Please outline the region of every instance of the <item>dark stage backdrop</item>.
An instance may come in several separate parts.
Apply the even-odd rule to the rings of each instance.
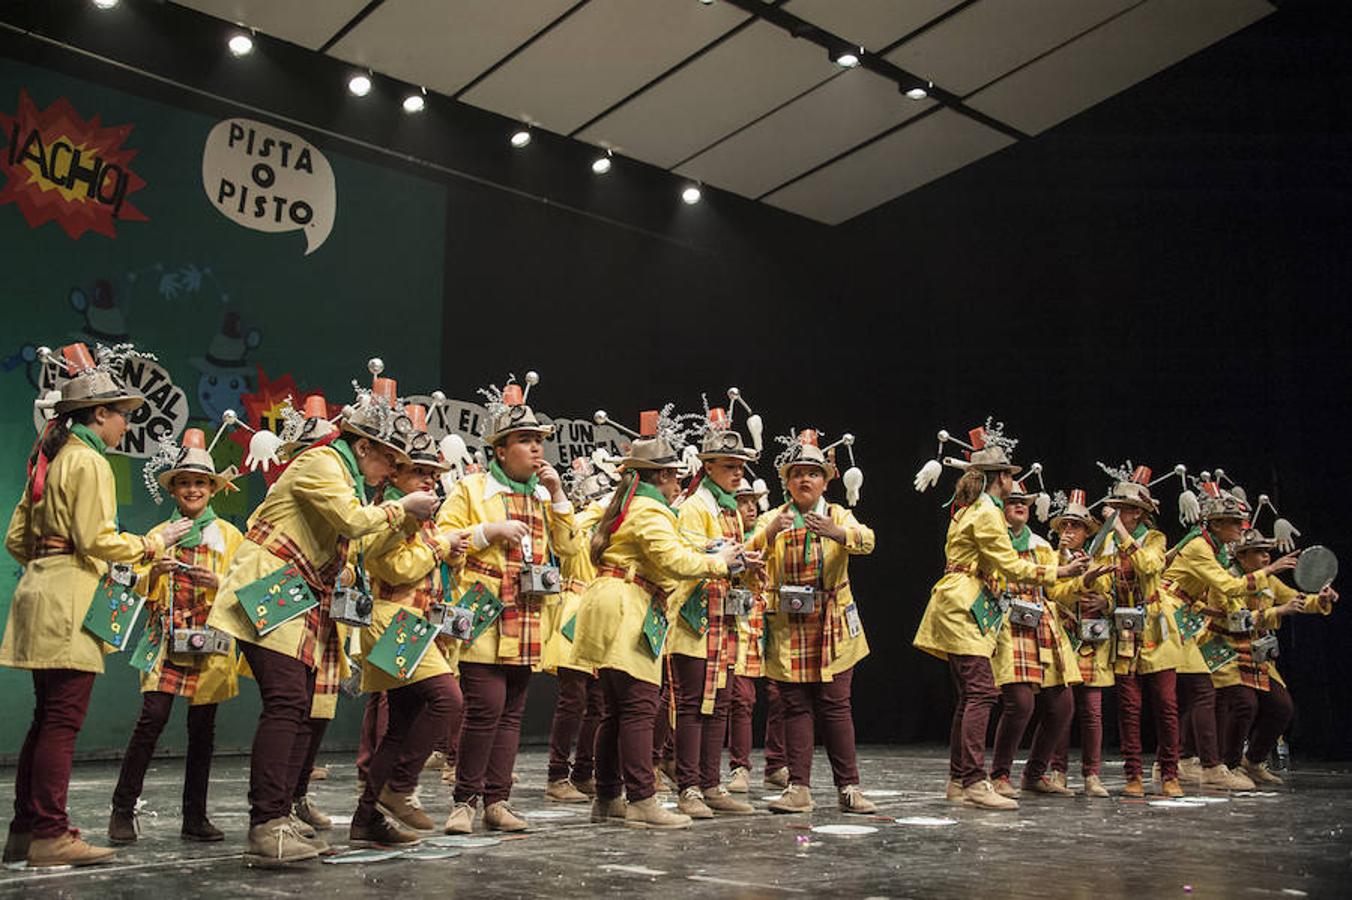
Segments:
[[[857,727],[861,741],[944,740],[950,710],[946,668],[911,648],[910,639],[941,566],[946,513],[939,508],[953,480],[919,497],[909,485],[941,426],[959,434],[993,414],[1022,440],[1016,457],[1045,464],[1049,488],[1106,488],[1094,460],[1227,469],[1254,495],[1267,491],[1310,541],[1342,548],[1351,528],[1340,404],[1349,396],[1345,362],[1348,196],[1347,36],[1321,5],[1287,3],[1276,15],[1059,127],[832,230],[710,190],[697,208],[682,207],[671,178],[627,161],[601,183],[589,176],[587,152],[539,134],[527,155],[506,150],[507,123],[479,111],[433,103],[433,116],[416,125],[368,118],[333,97],[342,70],[285,47],[263,46],[267,78],[231,80],[221,66],[192,66],[170,51],[122,44],[73,13],[44,27],[81,46],[166,73],[174,79],[519,189],[517,194],[317,136],[316,142],[378,165],[421,172],[445,188],[442,384],[452,396],[531,367],[544,376],[532,398],[550,414],[582,416],[602,406],[624,422],[669,399],[688,409],[736,384],[763,415],[770,433],[811,425],[831,435],[853,430],[866,479],[858,515],[879,532],[875,556],[854,561],[851,573],[873,650],[855,679]],[[1292,742],[1296,755],[1352,757],[1348,656],[1341,649],[1352,615],[1340,608],[1331,619],[1305,617],[1283,627],[1283,668],[1301,709]],[[214,102],[16,38],[8,51],[188,108],[217,107]],[[533,684],[526,733],[536,740],[548,730],[552,679]],[[1163,521],[1171,539],[1181,535],[1170,488]],[[190,13],[167,7],[147,12],[153,26]],[[383,264],[354,252],[356,268]]]

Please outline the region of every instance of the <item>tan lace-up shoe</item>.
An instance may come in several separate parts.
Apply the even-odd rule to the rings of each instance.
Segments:
[[[863,815],[877,813],[877,805],[867,799],[858,785],[847,785],[838,791],[838,807],[841,812],[849,814],[858,814]]]
[[[415,794],[402,795],[394,792],[388,786],[382,790],[377,802],[377,809],[396,820],[400,824],[415,831],[431,831],[435,829],[435,823],[422,808]]]
[[[549,782],[544,793],[544,798],[549,801],[568,803],[583,803],[588,801],[589,797],[580,791],[568,778]]]
[[[290,817],[281,817],[250,828],[244,858],[246,865],[258,867],[281,867],[294,863],[318,858],[320,852],[300,835]]]
[[[473,823],[475,818],[477,806],[477,800],[473,799],[468,802],[455,803],[443,829],[446,834],[471,834],[473,830]]]
[[[33,838],[29,845],[26,859],[28,868],[41,868],[70,865],[75,866],[84,866],[102,864],[112,861],[116,853],[115,849],[92,846],[80,838],[78,830],[71,829],[64,834],[51,838]]]
[[[590,818],[592,823],[602,824],[619,820],[626,820],[627,803],[624,797],[606,798],[597,797],[593,802]]]
[[[514,813],[507,801],[498,801],[486,806],[484,813],[484,825],[491,830],[507,832],[521,832],[529,829],[526,821]]]
[[[713,819],[713,812],[706,803],[700,790],[694,786],[682,791],[677,801],[679,812],[689,816],[693,819]]]
[[[801,784],[790,784],[777,799],[771,802],[768,807],[771,812],[785,814],[811,813],[814,807],[809,787]]]
[[[654,795],[643,800],[627,804],[624,820],[626,827],[642,829],[682,829],[690,827],[692,820],[690,816],[673,812],[662,807]]]
[[[1013,798],[1001,795],[991,781],[984,780],[964,788],[964,800],[966,804],[985,809],[996,810],[1014,810],[1019,808],[1018,802]]]

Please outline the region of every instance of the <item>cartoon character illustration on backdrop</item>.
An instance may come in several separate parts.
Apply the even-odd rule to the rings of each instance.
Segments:
[[[201,373],[197,384],[196,397],[204,417],[208,419],[219,419],[227,409],[240,409],[242,395],[252,390],[252,371],[247,359],[248,352],[260,346],[262,337],[258,329],[245,329],[237,312],[230,311],[225,314],[220,331],[211,340],[204,356],[191,358],[190,363]]]
[[[87,292],[83,287],[73,287],[67,296],[73,309],[83,314],[85,322],[82,329],[72,333],[72,337],[80,341],[99,342],[110,345],[128,342],[130,337],[123,312],[117,301],[115,290],[111,281],[104,277],[95,281]]]

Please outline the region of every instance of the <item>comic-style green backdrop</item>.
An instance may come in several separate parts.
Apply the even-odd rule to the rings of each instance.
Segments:
[[[188,423],[213,430],[221,409],[239,407],[239,394],[253,389],[257,367],[271,379],[293,374],[300,389],[322,388],[332,403],[351,398],[351,378],[366,379],[366,355],[379,352],[407,392],[428,392],[439,375],[446,192],[442,185],[345,157],[331,146],[314,145],[332,169],[336,195],[332,233],[310,254],[300,232],[269,233],[244,227],[219,212],[203,185],[203,146],[220,119],[159,104],[46,70],[0,59],[0,115],[15,117],[25,94],[39,115],[64,99],[69,105],[68,132],[98,116],[102,128],[129,128],[119,147],[136,151],[125,167],[145,184],[123,197],[145,217],[116,220],[113,237],[87,230],[74,240],[58,220],[32,226],[18,201],[0,205],[0,297],[7,318],[0,345],[0,502],[7,514],[22,493],[24,462],[34,440],[33,407],[39,374],[33,348],[124,333],[140,348],[154,352],[186,396]],[[137,680],[124,655],[109,656],[78,745],[81,754],[121,753],[140,707]],[[0,757],[16,755],[31,716],[32,690],[28,673],[0,668]],[[142,532],[169,513],[149,500],[141,481],[141,459],[114,456],[122,528]],[[239,698],[221,708],[217,745],[226,750],[248,746],[257,712],[257,691],[245,684]],[[217,503],[218,512],[239,525],[266,488],[260,474],[241,478],[242,491]],[[353,740],[359,716],[358,705],[346,700],[330,733],[338,741]],[[0,566],[0,623],[5,617],[19,567],[6,555]],[[182,708],[163,735],[165,747],[183,746]],[[239,446],[224,440],[216,455],[219,466],[239,459]],[[26,147],[12,148],[14,130],[0,132],[0,157]],[[69,170],[70,152],[62,151],[50,176]],[[274,171],[276,188],[299,176]],[[381,265],[356,265],[358,260],[380,259]],[[115,192],[111,175],[104,194]]]

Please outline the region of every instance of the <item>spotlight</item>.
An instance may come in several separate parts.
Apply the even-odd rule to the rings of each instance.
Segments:
[[[402,105],[405,112],[411,114],[418,113],[424,110],[425,106],[425,101],[423,93],[409,94],[403,101]]]
[[[829,55],[830,59],[837,64],[845,68],[853,68],[859,66],[863,48],[848,48],[832,51]]]
[[[695,185],[688,185],[682,192],[681,197],[684,203],[691,206],[701,201],[702,195],[700,188]]]
[[[231,53],[236,57],[242,57],[247,55],[253,51],[254,47],[253,41],[250,36],[240,33],[231,37],[228,42],[228,47]]]
[[[371,79],[366,74],[356,74],[348,81],[348,90],[354,95],[358,97],[364,97],[371,91],[372,85]]]
[[[104,10],[112,9],[119,5],[120,0],[93,0],[93,5],[99,9]]]
[[[714,1],[715,0],[700,0],[701,4],[704,5],[712,5]]]
[[[598,175],[603,175],[609,172],[612,167],[611,152],[607,151],[606,155],[599,157],[593,161],[591,168],[594,173]]]
[[[531,142],[532,138],[529,129],[521,129],[511,135],[510,142],[513,147],[519,149],[527,146]]]
[[[902,86],[902,92],[910,99],[916,101],[925,99],[928,95],[928,89],[933,87],[932,83],[927,83],[924,85],[917,84],[909,88]]]

